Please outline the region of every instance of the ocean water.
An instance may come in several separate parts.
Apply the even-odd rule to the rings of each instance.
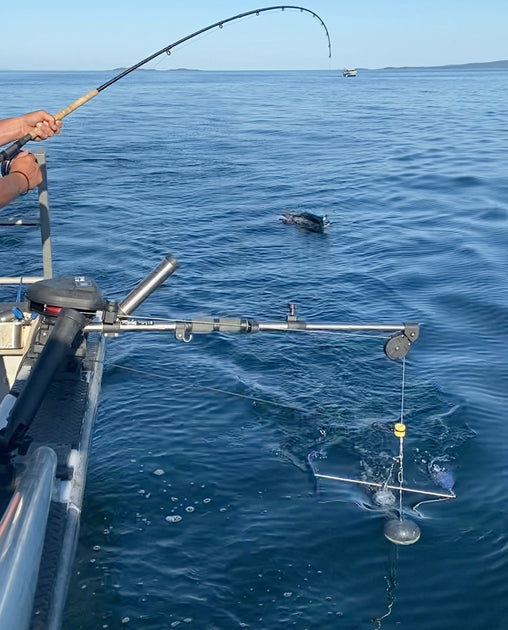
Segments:
[[[508,373],[508,193],[506,104],[508,81],[507,71],[371,71],[346,80],[337,72],[141,72],[123,79],[66,119],[62,135],[43,144],[48,156],[55,272],[90,274],[109,298],[120,299],[169,252],[182,266],[139,310],[139,315],[160,317],[241,316],[270,322],[284,319],[288,302],[296,302],[302,320],[356,323],[417,321],[422,333],[407,357],[404,376],[405,482],[415,488],[438,491],[426,468],[434,460],[454,474],[456,499],[413,506],[421,497],[405,496],[403,514],[421,527],[421,539],[413,546],[395,547],[382,534],[389,516],[361,486],[314,478],[312,472],[385,482],[399,447],[391,429],[401,414],[403,365],[383,356],[384,337],[376,334],[316,334],[196,335],[191,344],[178,343],[170,333],[141,333],[110,339],[88,477],[77,558],[65,615],[64,630],[193,628],[203,630],[299,628],[306,629],[502,630],[508,627],[508,421],[506,408]],[[1,73],[2,117],[43,107],[54,112],[108,79],[112,73]],[[22,229],[2,233],[2,273],[37,272],[39,261],[31,256],[38,235]],[[332,224],[327,234],[306,233],[278,222],[279,213],[290,210],[327,214]],[[36,197],[30,194],[16,208],[29,215]]]

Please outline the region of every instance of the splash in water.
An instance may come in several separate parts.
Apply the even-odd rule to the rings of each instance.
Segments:
[[[447,469],[438,459],[439,458],[435,458],[429,462],[428,466],[428,470],[429,474],[435,483],[442,488],[446,490],[451,491],[455,484],[455,480],[452,472]]]

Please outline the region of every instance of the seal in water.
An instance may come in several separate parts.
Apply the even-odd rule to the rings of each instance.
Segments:
[[[330,222],[326,216],[318,217],[320,216],[305,212],[286,212],[279,217],[279,221],[286,224],[294,224],[299,226],[303,230],[322,233],[330,224]]]

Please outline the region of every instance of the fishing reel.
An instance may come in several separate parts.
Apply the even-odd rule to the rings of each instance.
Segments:
[[[11,166],[12,160],[8,159],[2,161],[0,167],[0,172],[2,177],[3,177],[9,174]]]

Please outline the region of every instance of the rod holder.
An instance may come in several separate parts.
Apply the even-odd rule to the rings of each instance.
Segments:
[[[135,287],[119,305],[119,316],[128,316],[159,287],[161,286],[168,277],[176,271],[180,264],[172,255],[168,255],[164,259],[148,276]]]

